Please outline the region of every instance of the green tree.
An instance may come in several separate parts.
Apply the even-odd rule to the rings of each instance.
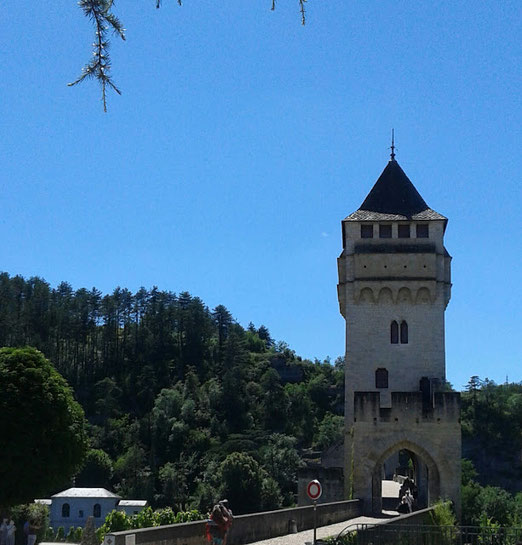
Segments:
[[[264,508],[274,508],[281,504],[281,497],[275,482],[259,464],[256,460],[247,454],[235,452],[227,456],[220,467],[220,476],[222,484],[221,495],[226,496],[235,512],[241,514],[254,512]]]
[[[261,379],[261,385],[264,392],[263,400],[262,404],[263,408],[265,424],[266,429],[276,431],[283,431],[286,423],[289,404],[288,395],[281,384],[279,375],[275,369],[269,368],[263,375]]]
[[[113,474],[113,464],[109,455],[101,449],[92,449],[87,452],[84,464],[80,472],[75,479],[75,485],[82,487],[99,487],[108,488]]]
[[[269,438],[267,446],[262,449],[262,461],[263,467],[267,472],[277,483],[283,495],[285,505],[291,505],[294,501],[294,495],[297,491],[297,472],[304,464],[295,448],[296,440],[294,437],[286,436],[282,434],[272,434]]]
[[[87,440],[83,410],[73,397],[72,392],[64,378],[56,371],[51,363],[38,351],[32,348],[2,348],[0,352],[0,428],[4,437],[8,439],[0,450],[0,505],[13,505],[40,496],[45,496],[75,473],[82,462],[87,449]]]
[[[184,504],[188,497],[187,490],[188,492],[187,473],[186,469],[180,465],[169,462],[160,468],[159,473],[163,503],[167,505],[172,505],[178,507],[178,508]]]
[[[514,513],[514,501],[512,495],[505,490],[499,487],[486,486],[482,488],[479,497],[479,505],[480,513],[484,514],[495,522],[503,526],[508,525],[512,514]]]
[[[344,417],[335,415],[331,413],[327,412],[319,425],[317,435],[316,445],[321,449],[325,449],[342,440],[343,436],[344,422]]]
[[[152,477],[150,468],[146,463],[146,454],[144,448],[138,444],[134,444],[115,462],[115,473],[120,480],[119,490],[122,495],[132,497],[144,497],[151,500],[152,494]]]
[[[471,482],[475,480],[478,474],[471,460],[466,459],[462,459],[461,466],[461,478],[463,486],[469,485]]]

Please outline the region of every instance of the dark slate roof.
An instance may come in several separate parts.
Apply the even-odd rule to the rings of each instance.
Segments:
[[[447,218],[429,208],[424,200],[397,162],[393,159],[390,160],[368,195],[357,211],[348,216],[345,220],[358,221],[376,221],[413,220],[446,220]]]

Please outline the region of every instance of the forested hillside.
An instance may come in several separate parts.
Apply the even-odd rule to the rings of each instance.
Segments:
[[[0,277],[0,346],[34,346],[44,353],[71,385],[88,418],[91,447],[84,470],[76,478],[76,486],[108,486],[128,498],[147,498],[154,506],[195,507],[206,510],[218,494],[242,494],[233,487],[241,480],[250,503],[244,511],[291,504],[296,491],[295,474],[302,461],[298,454],[309,447],[325,448],[340,438],[342,431],[343,393],[343,363],[301,361],[283,342],[274,343],[266,326],[242,328],[223,305],[211,310],[198,298],[184,292],[178,294],[141,288],[136,294],[118,287],[108,296],[94,288],[73,290],[66,282],[54,288],[38,277],[27,279],[2,273]]]
[[[462,397],[462,416],[463,456],[472,461],[478,473],[477,479],[483,484],[500,486],[512,492],[522,491],[522,383],[509,383],[498,385],[487,379],[481,380],[476,376],[472,376]]]
[[[487,379],[481,380],[476,376],[472,376],[462,396],[462,442],[464,459],[462,469],[462,501],[463,523],[484,525],[499,524],[505,526],[521,526],[522,520],[522,383],[509,383],[498,385]]]

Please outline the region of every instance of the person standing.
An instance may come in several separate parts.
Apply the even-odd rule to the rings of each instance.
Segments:
[[[413,497],[410,491],[410,489],[408,489],[405,494],[404,497],[404,499],[408,507],[408,511],[410,514],[413,510]]]
[[[26,520],[23,526],[23,530],[25,538],[24,541],[24,545],[27,545],[28,538],[29,532],[29,522],[30,521]]]
[[[6,541],[7,545],[15,545],[15,537],[16,527],[14,522],[13,519],[10,519],[8,524],[7,525],[7,539]]]
[[[8,520],[7,518],[3,518],[0,527],[0,545],[7,545],[7,526]]]
[[[35,522],[36,521],[30,520],[29,522],[27,540],[27,545],[35,545],[37,537],[37,533],[38,527]]]
[[[223,539],[223,545],[226,545],[228,533],[232,525],[233,519],[233,515],[232,511],[229,506],[228,499],[224,499],[219,502],[220,507],[222,511],[225,522],[225,531]]]
[[[213,545],[226,545],[226,540],[228,531],[232,523],[233,516],[231,511],[228,507],[228,500],[222,500],[215,504],[214,506],[206,526],[206,530],[207,540]]]

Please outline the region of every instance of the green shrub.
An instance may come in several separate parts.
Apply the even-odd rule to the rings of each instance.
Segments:
[[[340,537],[331,537],[324,539],[328,545],[351,545],[357,543],[357,532],[351,532],[351,533],[344,535]]]
[[[83,532],[83,528],[81,527],[77,527],[75,532],[74,541],[76,543],[80,543],[82,539]]]
[[[107,515],[104,523],[101,527],[96,530],[96,535],[100,543],[103,542],[104,536],[108,533],[122,531],[127,530],[132,528],[131,520],[124,511],[113,510]]]
[[[205,516],[201,514],[198,510],[192,510],[188,511],[181,511],[177,513],[175,519],[175,523],[180,523],[196,521],[202,520],[206,518]]]
[[[64,528],[63,526],[59,526],[57,529],[57,531],[54,539],[58,542],[63,542],[65,539],[65,533]]]
[[[118,511],[114,510],[108,514],[103,525],[96,531],[96,535],[100,543],[103,542],[104,538],[107,533],[164,525],[202,520],[206,517],[197,510],[174,513],[170,507],[155,511],[150,507],[146,507],[141,512],[130,517],[123,511]]]
[[[159,510],[154,513],[155,521],[155,525],[160,526],[164,525],[168,525],[176,523],[176,516],[173,511],[171,507],[166,507],[166,508]]]
[[[456,517],[451,506],[451,502],[447,501],[439,501],[433,506],[433,510],[431,512],[432,523],[437,526],[441,526],[446,527],[451,526],[455,526],[457,522]]]
[[[155,515],[151,507],[149,506],[131,517],[131,527],[134,529],[153,527],[158,525],[156,521]]]
[[[47,541],[52,541],[54,538],[54,531],[52,527],[50,526],[48,526],[45,533],[44,539]]]
[[[75,532],[75,528],[72,526],[71,526],[66,536],[65,541],[69,543],[73,543],[74,542]]]

